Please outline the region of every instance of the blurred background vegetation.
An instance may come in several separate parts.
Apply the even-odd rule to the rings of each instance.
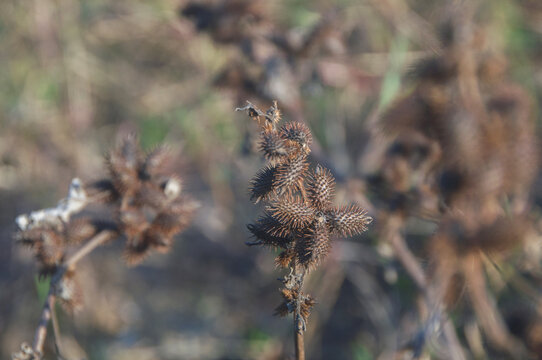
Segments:
[[[254,1],[239,8],[219,1],[151,0],[147,1],[109,0],[5,0],[0,2],[0,269],[0,357],[6,358],[33,335],[47,285],[37,281],[31,253],[17,246],[12,239],[15,215],[54,204],[64,195],[72,178],[97,179],[102,170],[103,154],[127,133],[138,132],[146,149],[164,141],[179,153],[178,167],[188,191],[202,203],[194,224],[180,237],[169,255],[154,255],[137,267],[127,268],[119,261],[120,247],[113,244],[92,255],[81,267],[85,304],[80,314],[61,313],[60,323],[69,359],[276,359],[293,353],[289,323],[271,315],[279,300],[273,257],[267,251],[245,247],[249,235],[245,228],[259,210],[249,202],[247,185],[262,162],[255,151],[256,127],[233,109],[248,100],[265,108],[276,98],[286,118],[307,122],[317,139],[312,158],[331,168],[338,181],[338,202],[357,201],[367,206],[362,156],[372,123],[407,85],[403,78],[414,62],[438,49],[438,25],[447,12],[446,3],[423,0],[306,0]],[[337,242],[325,266],[311,276],[308,287],[319,301],[310,320],[306,343],[309,359],[373,359],[393,344],[398,347],[397,325],[406,321],[417,290],[400,266],[377,250],[374,232],[348,241]],[[509,77],[529,91],[538,130],[542,95],[542,3],[537,0],[479,0],[475,19],[489,47],[507,61]],[[533,195],[540,201],[542,186],[538,175]],[[214,5],[217,12],[203,13],[195,6]],[[448,2],[461,7],[461,1]]]

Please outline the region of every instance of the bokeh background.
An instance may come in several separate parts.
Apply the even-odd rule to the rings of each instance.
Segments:
[[[465,5],[461,1],[393,0],[188,1],[170,0],[129,1],[125,0],[5,0],[0,2],[0,287],[0,357],[7,358],[25,341],[31,341],[48,283],[38,281],[31,252],[16,245],[12,237],[16,215],[55,204],[64,195],[73,176],[92,181],[104,173],[103,156],[125,134],[137,132],[145,149],[164,142],[176,150],[178,167],[186,188],[201,204],[192,226],[177,239],[172,253],[153,255],[137,267],[126,267],[120,259],[121,244],[112,244],[101,249],[82,262],[79,276],[84,289],[84,307],[76,315],[60,311],[60,325],[68,359],[278,359],[293,355],[291,321],[273,317],[273,309],[280,302],[278,272],[269,251],[244,245],[250,236],[245,227],[262,208],[249,202],[248,183],[263,161],[254,148],[258,129],[244,114],[233,111],[247,100],[266,108],[276,99],[286,119],[305,121],[313,131],[315,143],[311,160],[331,168],[338,181],[337,202],[358,202],[368,207],[363,155],[371,126],[406,86],[405,75],[414,62],[439,50],[439,26],[451,8]],[[311,316],[306,344],[309,359],[373,359],[402,343],[398,325],[415,327],[416,288],[399,264],[384,254],[374,230],[360,236],[336,243],[326,263],[311,276],[306,288],[319,300]],[[489,47],[508,64],[507,76],[529,92],[538,129],[542,96],[542,2],[535,0],[477,0],[475,22]],[[538,202],[542,183],[537,179],[533,195]]]

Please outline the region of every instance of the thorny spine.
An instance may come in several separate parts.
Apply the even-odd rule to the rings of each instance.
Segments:
[[[109,177],[83,186],[78,178],[73,180],[67,198],[60,201],[56,207],[32,212],[18,217],[16,239],[34,250],[39,266],[41,276],[51,276],[50,287],[35,334],[32,348],[24,343],[19,352],[13,355],[13,359],[42,359],[48,324],[52,320],[55,334],[55,346],[60,359],[58,331],[54,310],[55,303],[59,302],[71,311],[80,305],[81,292],[75,280],[76,264],[98,247],[115,238],[122,237],[126,238],[125,259],[131,265],[140,261],[153,249],[162,252],[170,250],[174,235],[182,231],[190,222],[196,203],[182,193],[181,180],[168,170],[170,157],[168,150],[160,146],[147,154],[140,151],[136,136],[129,136],[106,157]],[[113,221],[81,216],[73,219],[90,204],[100,204],[106,206],[103,210],[114,214]],[[82,246],[68,257],[70,249],[83,242]]]
[[[281,317],[293,313],[296,360],[305,358],[304,340],[303,336],[311,309],[315,302],[312,296],[303,292],[303,285],[306,275],[320,264],[330,251],[332,235],[351,236],[363,232],[372,220],[363,209],[356,205],[337,207],[332,206],[335,181],[329,170],[318,165],[310,172],[307,158],[310,152],[312,136],[308,127],[301,123],[291,122],[278,127],[281,117],[276,101],[265,113],[249,102],[246,107],[235,109],[247,112],[249,117],[257,121],[261,129],[260,150],[269,163],[257,173],[250,186],[251,198],[254,202],[266,201],[267,205],[264,216],[255,223],[247,226],[256,240],[246,244],[251,245],[262,245],[283,249],[276,259],[277,266],[289,269],[289,274],[280,280],[284,286],[280,289],[284,301],[276,308],[275,313]]]

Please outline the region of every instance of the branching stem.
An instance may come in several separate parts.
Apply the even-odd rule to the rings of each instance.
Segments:
[[[69,268],[75,264],[99,246],[109,239],[110,239],[113,233],[109,231],[102,231],[93,237],[61,265],[57,269],[51,278],[49,291],[43,307],[38,327],[35,332],[35,336],[32,349],[38,354],[43,354],[43,348],[47,333],[47,329],[49,322],[52,318],[56,299],[55,292],[56,288]]]

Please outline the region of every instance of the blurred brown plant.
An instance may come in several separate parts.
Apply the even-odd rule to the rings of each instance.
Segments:
[[[168,162],[172,159],[166,148],[158,147],[146,154],[140,150],[137,136],[129,136],[123,140],[119,146],[108,154],[106,161],[109,174],[107,178],[84,185],[77,178],[72,181],[67,198],[60,201],[56,207],[37,211],[17,217],[18,230],[15,236],[16,240],[34,251],[38,265],[40,277],[50,276],[50,289],[45,303],[32,347],[23,344],[20,352],[13,355],[13,359],[41,359],[49,321],[53,323],[57,354],[60,358],[59,332],[55,314],[55,305],[57,301],[70,311],[77,309],[82,303],[83,294],[76,279],[76,264],[97,247],[117,238],[125,238],[125,260],[129,265],[137,264],[152,250],[166,252],[171,248],[173,236],[185,229],[190,223],[196,203],[183,193],[181,180],[168,169]],[[81,214],[90,204],[103,204],[99,212],[93,216]]]
[[[303,120],[302,98],[299,89],[318,73],[325,79],[322,68],[327,68],[325,62],[314,62],[313,54],[320,52],[332,56],[342,55],[344,51],[344,39],[334,25],[338,22],[336,11],[331,11],[302,33],[279,26],[272,16],[270,3],[259,0],[255,1],[240,0],[230,1],[188,1],[179,12],[181,17],[190,19],[194,24],[197,31],[209,34],[212,40],[220,45],[236,46],[238,50],[236,57],[216,75],[214,83],[218,87],[232,90],[237,101],[242,101],[249,96],[256,96],[259,100],[269,102],[276,99],[290,112],[297,121]],[[355,73],[354,67],[344,66],[346,73]],[[338,80],[329,78],[330,83]]]
[[[429,312],[450,311],[465,293],[468,297],[478,323],[494,351],[503,351],[515,358],[525,358],[530,347],[510,332],[486,280],[486,266],[498,266],[526,242],[533,229],[528,193],[538,167],[538,147],[528,96],[521,88],[507,80],[505,60],[485,48],[482,32],[474,30],[467,13],[460,20],[453,18],[442,25],[442,49],[439,54],[420,60],[410,73],[413,89],[393,103],[381,117],[376,137],[383,148],[381,166],[370,178],[373,188],[384,201],[380,217],[383,239],[389,243],[424,295]],[[431,259],[428,275],[410,251],[403,236],[407,221],[411,216],[437,222],[437,232],[427,240]],[[448,357],[462,360],[465,355],[445,314],[440,319],[449,327],[445,334],[449,348]],[[415,353],[420,354],[425,344],[425,340],[417,343]],[[422,329],[423,339],[433,334]]]
[[[321,263],[330,250],[332,235],[351,236],[367,230],[367,226],[372,220],[365,210],[356,205],[337,207],[332,206],[335,185],[335,181],[329,170],[318,165],[309,173],[307,158],[309,154],[312,137],[309,129],[303,123],[289,122],[279,128],[278,124],[281,118],[276,102],[265,113],[250,103],[246,106],[236,110],[246,110],[249,116],[257,121],[261,129],[261,138],[260,149],[269,164],[257,173],[250,186],[251,199],[257,203],[261,200],[269,202],[264,215],[256,223],[247,225],[255,240],[247,245],[260,245],[283,249],[276,259],[277,266],[290,269],[289,274],[282,279],[283,287],[281,291],[283,301],[275,310],[276,315],[285,316],[293,312],[294,320],[294,329],[297,359],[304,359],[303,335],[311,308],[315,303],[315,299],[302,291],[305,275]]]

